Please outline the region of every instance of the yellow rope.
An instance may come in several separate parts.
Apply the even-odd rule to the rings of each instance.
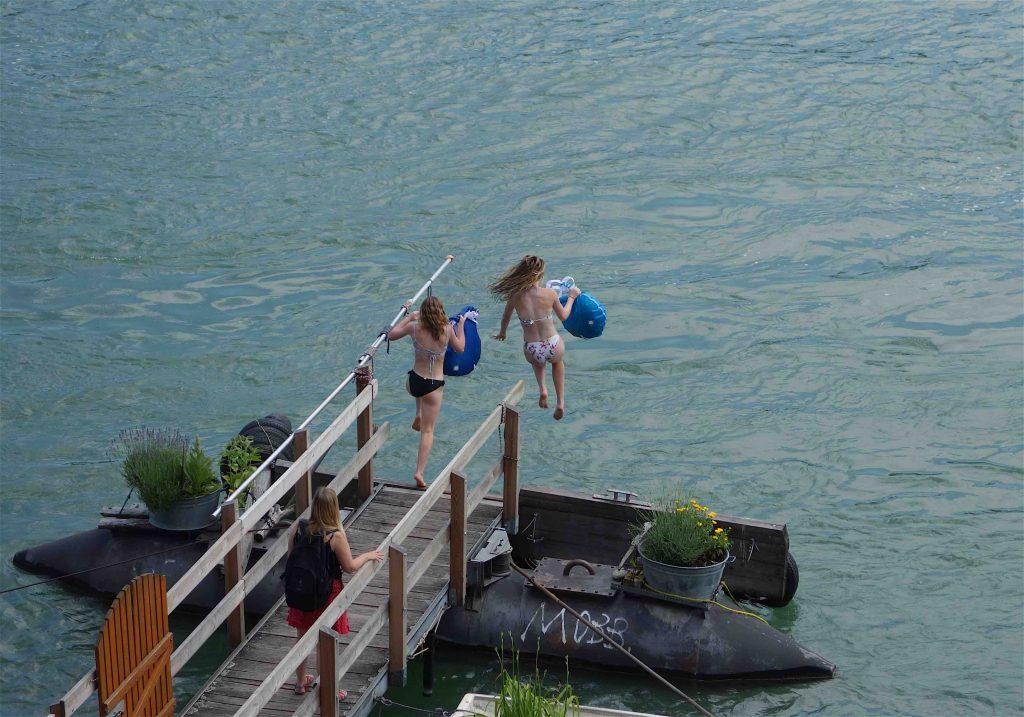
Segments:
[[[714,604],[726,611],[755,618],[770,626],[770,624],[762,617],[752,612],[740,610],[728,607],[715,600],[691,598],[660,590],[651,586],[644,577],[643,583],[646,588],[656,593],[677,599],[700,604]],[[723,580],[722,584],[730,598],[735,601],[735,599],[729,591],[727,586]]]

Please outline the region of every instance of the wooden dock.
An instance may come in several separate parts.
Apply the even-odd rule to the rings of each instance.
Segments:
[[[182,714],[215,717],[234,716],[295,643],[295,630],[285,623],[287,609],[282,599],[275,610],[268,614],[187,706]],[[348,693],[338,708],[339,714],[351,717],[366,715],[373,706],[373,698],[384,693],[388,686],[388,623],[371,625],[374,612],[388,601],[388,579],[386,566],[360,594],[347,611],[351,632],[338,638],[342,648],[351,645],[369,625],[374,633],[368,645],[338,684]],[[423,495],[421,491],[404,486],[381,485],[363,508],[350,516],[345,527],[353,555],[377,547]],[[437,622],[448,603],[449,577],[448,549],[444,549],[431,564],[418,584],[410,590],[406,602],[406,619],[409,626],[407,648],[410,653]],[[450,510],[450,497],[442,497],[403,543],[409,561],[414,561],[427,549],[436,533],[446,526]],[[467,518],[466,545],[471,548],[483,542],[501,519],[502,507],[500,500],[485,500]],[[279,689],[259,714],[271,717],[303,713],[303,702],[313,703],[308,697],[295,695],[290,680]],[[315,654],[307,665],[315,675]]]
[[[519,418],[514,407],[524,392],[523,381],[517,382],[425,490],[373,481],[372,461],[390,436],[389,424],[373,425],[371,406],[378,388],[369,371],[356,374],[356,396],[316,438],[301,425],[277,450],[292,444],[296,459],[274,477],[275,452],[246,481],[262,480],[264,487],[252,504],[242,509],[240,488],[220,506],[220,534],[193,565],[160,595],[146,598],[159,603],[163,616],[179,607],[206,576],[221,571],[225,595],[171,653],[172,633],[153,634],[158,646],[146,651],[136,648],[138,602],[127,588],[110,609],[107,622],[117,631],[116,642],[128,646],[84,676],[49,710],[54,717],[68,717],[98,693],[101,715],[134,714],[158,686],[172,680],[214,634],[224,628],[233,652],[182,713],[200,715],[363,717],[390,683],[404,683],[409,655],[435,625],[446,607],[465,603],[468,559],[499,524],[514,533],[518,524]],[[265,544],[260,557],[249,560],[253,537],[292,495],[295,519],[308,518],[317,467],[353,423],[357,427],[356,454],[327,482],[354,511],[343,521],[353,553],[379,548],[387,557],[383,564],[367,563],[345,580],[345,587],[301,639],[285,622],[284,598],[254,627],[246,628],[246,598],[266,579],[276,580],[296,523]],[[294,672],[304,655],[313,655],[306,668],[318,673],[318,687],[302,695],[294,695]],[[498,447],[499,456],[471,482],[465,468],[485,446]],[[341,638],[329,627],[347,610],[351,632]],[[158,702],[153,715],[172,715],[176,706],[172,696]],[[502,496],[487,496],[502,478]],[[349,692],[339,704],[337,689]],[[496,444],[488,439],[503,428]],[[329,403],[329,397],[306,423]]]

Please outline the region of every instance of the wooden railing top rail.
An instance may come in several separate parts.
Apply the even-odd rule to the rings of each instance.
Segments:
[[[294,672],[300,661],[313,651],[321,628],[333,625],[382,569],[385,564],[369,562],[355,572],[343,591],[331,602],[303,636],[297,640],[291,649],[237,711],[235,715],[250,715],[258,713]],[[524,382],[518,381],[502,401],[484,421],[407,513],[380,543],[377,549],[384,552],[403,541],[449,487],[451,472],[462,468],[467,464],[501,423],[505,406],[514,406],[524,393]]]

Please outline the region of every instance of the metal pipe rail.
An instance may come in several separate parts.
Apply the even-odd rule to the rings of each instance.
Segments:
[[[405,303],[388,325],[388,330],[381,331],[371,345],[359,358],[354,369],[280,445],[225,499],[225,503],[237,499],[248,487],[262,471],[267,470],[280,455],[294,440],[295,434],[307,428],[316,418],[356,376],[358,370],[365,367],[372,359],[376,351],[386,339],[388,331],[396,325],[408,312],[409,306]],[[412,298],[407,301],[409,305],[414,304],[432,285],[440,275],[454,260],[454,255],[447,255],[444,261]],[[213,513],[214,518],[219,518],[223,508],[219,507]]]

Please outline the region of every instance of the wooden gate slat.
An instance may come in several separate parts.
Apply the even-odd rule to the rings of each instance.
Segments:
[[[170,659],[173,652],[173,635],[170,631],[167,612],[166,579],[163,575],[147,574],[136,578],[120,592],[108,611],[96,647],[96,670],[100,717],[108,714],[123,701],[126,717],[160,717],[173,714],[174,704],[170,670]]]

